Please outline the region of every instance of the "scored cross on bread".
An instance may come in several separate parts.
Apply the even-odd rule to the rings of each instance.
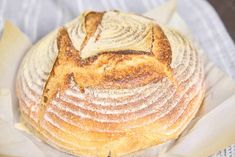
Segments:
[[[159,25],[151,19],[132,14],[114,11],[106,12],[85,12],[78,18],[61,28],[56,30],[37,43],[26,55],[19,69],[17,80],[17,92],[23,121],[35,134],[48,143],[67,152],[75,155],[92,156],[121,156],[147,148],[177,138],[195,115],[202,102],[204,95],[204,79],[203,68],[194,45],[179,33],[164,26]]]

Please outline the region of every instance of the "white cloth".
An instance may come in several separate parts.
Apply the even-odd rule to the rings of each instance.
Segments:
[[[95,10],[100,11],[113,9],[138,13],[143,13],[165,2],[167,0],[115,0],[75,0],[71,1],[61,0],[22,0],[18,1],[14,0],[0,0],[0,33],[5,19],[9,19],[13,22],[34,41],[36,41],[55,28],[64,24],[80,14],[83,10]],[[191,29],[194,37],[199,43],[200,45],[208,55],[210,59],[230,76],[235,80],[235,45],[217,14],[207,1],[203,0],[178,0],[178,11]],[[215,157],[235,156],[235,146],[232,146],[212,156]]]

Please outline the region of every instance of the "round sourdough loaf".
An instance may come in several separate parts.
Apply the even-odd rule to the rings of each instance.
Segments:
[[[80,156],[94,157],[121,156],[172,140],[177,138],[193,118],[198,110],[203,100],[205,89],[203,68],[196,49],[193,44],[178,32],[159,25],[151,19],[132,14],[114,11],[106,12],[86,12],[76,19],[46,36],[30,49],[24,58],[18,72],[16,87],[22,120],[33,133],[47,143],[65,152]]]

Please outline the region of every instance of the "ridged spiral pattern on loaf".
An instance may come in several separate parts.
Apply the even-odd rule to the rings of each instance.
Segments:
[[[153,82],[143,86],[124,89],[99,89],[92,87],[86,87],[83,92],[76,84],[76,80],[71,79],[67,88],[63,90],[58,91],[49,103],[41,120],[38,119],[38,112],[42,100],[43,90],[57,57],[58,53],[56,42],[56,34],[54,33],[47,36],[30,50],[24,59],[20,68],[17,83],[17,88],[21,111],[27,122],[33,129],[37,130],[37,134],[47,142],[68,152],[76,155],[93,156],[108,156],[108,154],[115,156],[125,155],[154,145],[159,144],[171,139],[175,139],[183,130],[194,116],[200,106],[204,95],[203,68],[198,55],[197,50],[192,43],[179,33],[162,26],[161,28],[169,41],[172,53],[172,58],[170,66],[172,70],[172,76],[177,83],[177,85],[170,79],[166,77],[157,82]],[[119,13],[118,17],[116,12],[108,12],[103,15],[102,20],[96,31],[81,51],[82,57],[85,58],[99,54],[99,52],[128,50],[141,51],[151,53],[152,44],[149,42],[152,20],[131,14]],[[81,18],[66,25],[71,41],[76,49],[80,51],[82,42],[85,38],[86,33]]]
[[[109,12],[104,14],[101,23],[92,37],[91,37],[80,55],[82,58],[86,58],[91,55],[94,55],[100,52],[111,51],[133,50],[140,51],[149,52],[150,54],[151,48],[151,42],[148,41],[150,37],[151,29],[151,25],[148,25],[153,22],[143,17],[138,16],[130,14],[126,15],[127,14],[120,14],[116,12]],[[72,42],[77,50],[81,50],[81,45],[86,35],[83,19],[79,19],[80,23],[75,22],[70,24],[68,30]]]
[[[52,68],[56,58],[58,54],[58,52],[56,40],[56,34],[57,33],[53,32],[46,37],[35,45],[33,47],[26,55],[23,60],[21,64],[20,68],[18,72],[17,85],[18,90],[17,91],[19,96],[18,96],[20,103],[20,108],[22,112],[23,112],[31,118],[37,123],[38,122],[38,118],[37,114],[40,107],[40,100],[43,93],[43,90]]]

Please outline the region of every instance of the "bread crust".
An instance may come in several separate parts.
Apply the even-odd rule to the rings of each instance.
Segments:
[[[135,15],[113,11],[100,13],[96,12],[86,12],[70,23],[50,34],[43,39],[30,50],[22,62],[18,74],[16,86],[22,118],[25,123],[33,132],[47,143],[68,153],[81,156],[96,156],[105,157],[109,155],[114,156],[123,156],[177,138],[196,114],[203,100],[205,91],[203,67],[193,44],[178,32],[159,25],[150,19]]]

